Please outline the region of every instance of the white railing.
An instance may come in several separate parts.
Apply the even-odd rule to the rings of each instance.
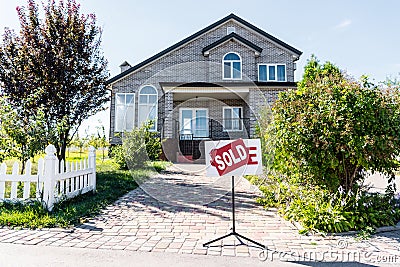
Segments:
[[[45,207],[49,210],[53,210],[54,204],[64,199],[69,199],[81,194],[96,190],[96,152],[94,148],[90,146],[88,158],[80,161],[72,162],[59,162],[55,154],[56,150],[53,145],[49,145],[45,150],[46,154],[44,158],[39,158],[38,165],[37,174],[32,174],[32,164],[30,160],[27,161],[25,167],[25,174],[19,174],[19,162],[14,162],[12,169],[11,174],[7,174],[7,167],[5,163],[0,164],[0,201],[8,200],[13,201],[21,201],[31,199],[36,199],[42,202]]]

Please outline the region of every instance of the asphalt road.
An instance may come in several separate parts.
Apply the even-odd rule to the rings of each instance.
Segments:
[[[211,267],[238,266],[242,267],[253,266],[289,267],[298,266],[318,266],[337,267],[341,266],[350,267],[361,266],[365,267],[372,266],[397,266],[395,265],[373,265],[353,262],[349,263],[344,263],[300,262],[296,263],[275,261],[277,262],[265,261],[264,263],[256,258],[240,257],[231,257],[186,255],[171,253],[167,253],[122,251],[78,248],[70,248],[43,246],[35,246],[8,244],[0,244],[0,267],[44,267],[49,266],[56,267],[60,266],[89,267],[100,267],[105,266],[109,267],[118,266],[130,266],[139,267],[144,266],[148,267],[155,266],[159,267],[170,266],[178,267],[185,266],[203,266]]]

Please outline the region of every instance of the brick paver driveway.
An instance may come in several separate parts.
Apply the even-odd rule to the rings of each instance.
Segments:
[[[262,249],[232,237],[203,248],[205,242],[230,232],[231,224],[230,178],[213,179],[205,177],[199,166],[175,165],[166,172],[146,181],[141,181],[141,186],[127,194],[112,205],[108,206],[100,215],[69,231],[56,229],[35,230],[11,230],[6,228],[0,229],[0,242],[9,243],[107,249],[197,254],[258,257]],[[244,179],[238,179],[236,185],[236,231],[267,246],[269,259],[300,260],[344,260],[349,251],[355,255],[353,260],[376,262],[380,256],[393,256],[400,262],[399,240],[400,236],[399,231],[379,234],[367,241],[357,241],[351,237],[331,237],[301,236],[292,224],[280,218],[275,211],[267,211],[254,202],[258,192]]]

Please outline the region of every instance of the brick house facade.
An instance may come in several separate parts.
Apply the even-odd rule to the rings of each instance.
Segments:
[[[203,158],[203,140],[216,140],[238,138],[250,138],[254,136],[260,108],[272,103],[280,91],[296,87],[294,80],[295,63],[299,58],[302,52],[283,42],[235,15],[231,14],[212,24],[150,58],[132,67],[125,61],[121,66],[121,73],[107,81],[107,86],[112,90],[110,114],[110,144],[117,144],[121,142],[120,133],[151,119],[155,121],[154,130],[158,132],[163,140],[163,151],[170,161],[180,161],[184,155],[186,159],[197,160]]]

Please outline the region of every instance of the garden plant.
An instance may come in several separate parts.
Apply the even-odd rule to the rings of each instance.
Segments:
[[[264,184],[260,187],[265,197],[258,200],[265,205],[278,207],[284,218],[299,222],[307,231],[340,232],[396,224],[400,218],[400,214],[395,195],[395,173],[399,166],[398,156],[400,152],[400,112],[398,88],[392,84],[378,86],[371,83],[366,76],[358,81],[347,75],[336,66],[328,62],[322,64],[313,56],[306,65],[303,78],[298,84],[298,89],[282,92],[270,112],[263,112],[259,132],[263,144],[264,156],[268,172]],[[388,186],[385,193],[370,193],[365,183],[366,176],[378,171],[387,178]]]

